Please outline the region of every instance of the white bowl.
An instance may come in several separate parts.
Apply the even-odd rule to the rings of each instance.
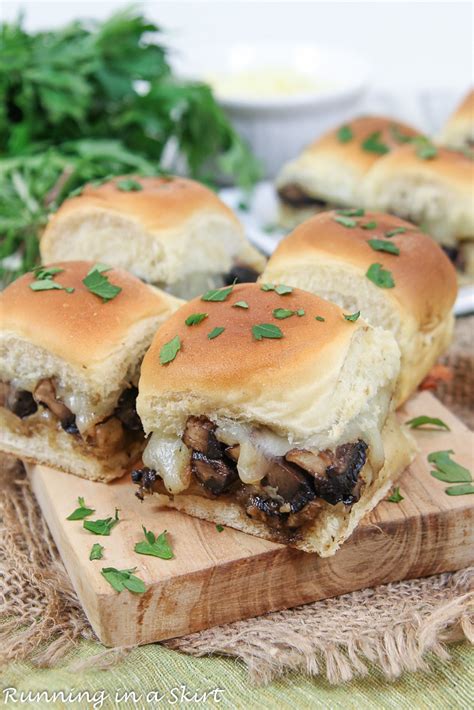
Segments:
[[[267,177],[273,177],[285,162],[297,156],[304,146],[311,142],[326,130],[351,117],[357,112],[361,98],[367,86],[369,72],[367,63],[358,56],[340,49],[311,45],[262,43],[257,45],[236,45],[226,46],[215,44],[196,49],[193,53],[192,71],[184,71],[212,84],[217,99],[229,116],[237,130],[249,143],[255,155],[262,163]],[[284,73],[293,72],[314,84],[300,93],[288,95],[255,95],[255,87],[246,93],[234,85],[231,92],[223,79],[252,71],[259,73],[268,70]]]

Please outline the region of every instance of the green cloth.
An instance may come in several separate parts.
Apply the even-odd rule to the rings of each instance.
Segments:
[[[298,674],[293,674],[263,687],[254,687],[249,682],[247,672],[242,663],[229,658],[192,658],[156,645],[138,648],[132,651],[125,660],[108,670],[76,673],[66,670],[65,664],[52,670],[37,669],[27,663],[19,662],[10,665],[0,675],[0,691],[5,687],[15,687],[18,691],[39,690],[87,690],[92,693],[102,690],[110,696],[101,707],[105,710],[117,708],[205,707],[235,708],[242,709],[301,710],[312,708],[343,710],[359,709],[368,710],[452,710],[473,708],[473,679],[474,653],[468,644],[460,643],[450,647],[451,661],[430,658],[431,671],[404,674],[398,681],[388,682],[379,672],[372,672],[367,677],[336,687],[318,677],[311,678]],[[189,693],[220,688],[224,691],[220,702],[216,703],[212,696],[205,702],[169,702],[179,695],[181,684],[186,685]],[[66,664],[95,655],[101,648],[91,642],[83,642],[66,659]],[[140,702],[112,702],[116,692],[125,690],[144,696]],[[62,702],[40,703],[8,703],[7,707],[50,708],[65,708]],[[147,703],[144,699],[151,690],[165,692],[166,701]],[[66,708],[92,708],[92,703],[68,703]],[[2,694],[0,704],[5,702]],[[179,689],[171,694],[173,688]]]

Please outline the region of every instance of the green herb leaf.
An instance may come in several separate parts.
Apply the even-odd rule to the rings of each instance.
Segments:
[[[296,311],[296,315],[300,317],[301,317],[305,315],[305,310],[303,309],[297,309]]]
[[[377,222],[375,221],[370,221],[364,224],[360,224],[359,226],[363,229],[371,230],[376,228],[377,226]]]
[[[344,314],[345,321],[346,320],[352,322],[353,322],[357,321],[360,316],[360,311],[358,311],[352,314]]]
[[[110,585],[119,593],[126,589],[134,593],[142,593],[146,592],[146,587],[143,581],[133,574],[136,568],[123,570],[119,570],[112,567],[101,569],[101,573]]]
[[[404,227],[398,227],[393,229],[386,232],[385,233],[385,237],[389,238],[399,234],[407,233],[408,229]]]
[[[134,191],[139,191],[143,190],[143,186],[139,182],[135,180],[130,178],[125,178],[127,179],[120,180],[116,182],[116,186],[119,190],[127,192]]]
[[[78,497],[78,503],[79,507],[74,510],[66,519],[72,521],[77,520],[81,520],[95,512],[95,510],[88,507],[86,505],[83,497]]]
[[[89,556],[89,560],[91,561],[98,560],[103,558],[103,555],[104,547],[98,543],[94,543],[91,549]]]
[[[122,288],[111,283],[109,281],[108,277],[104,275],[103,271],[110,269],[100,263],[92,268],[82,282],[87,289],[93,294],[101,298],[105,304],[106,303],[116,297],[122,290]]]
[[[151,531],[147,531],[145,527],[142,525],[145,538],[146,540],[136,543],[134,550],[139,554],[154,556],[163,559],[172,559],[174,556],[171,547],[167,538],[167,532],[166,530],[156,537]]]
[[[49,279],[45,279],[43,280],[35,281],[31,282],[29,286],[31,290],[36,291],[61,290],[60,291],[67,290],[63,286]]]
[[[374,251],[380,251],[389,253],[395,255],[399,255],[400,251],[398,247],[393,243],[378,239],[371,239],[367,242]]]
[[[224,526],[220,525],[221,524],[216,524],[216,529],[218,532],[222,532],[224,530]]]
[[[349,125],[343,125],[338,129],[337,133],[337,137],[340,143],[345,143],[350,142],[353,138],[353,131]]]
[[[413,429],[417,429],[422,427],[428,425],[437,429],[443,429],[447,431],[451,431],[449,427],[445,422],[438,418],[435,418],[424,415],[420,415],[404,423],[409,426]]]
[[[393,140],[401,144],[408,143],[413,141],[414,137],[403,133],[398,125],[394,124],[390,126],[390,132],[392,136]]]
[[[217,338],[218,336],[224,332],[225,328],[223,327],[215,327],[208,333],[207,338],[210,340]]]
[[[460,485],[450,486],[445,489],[445,492],[447,495],[454,496],[472,494],[474,493],[474,485],[471,483],[467,483]]]
[[[429,462],[434,464],[438,470],[431,472],[431,475],[440,480],[451,483],[465,482],[469,482],[473,479],[469,470],[452,460],[450,455],[455,453],[451,450],[430,453],[427,458]]]
[[[173,339],[164,344],[161,348],[159,357],[161,365],[165,365],[173,361],[181,348],[181,342],[179,336],[175,336]]]
[[[89,271],[87,275],[89,276],[95,272],[102,273],[104,273],[111,270],[112,267],[109,266],[103,263],[98,263],[94,264],[92,268]]]
[[[282,308],[278,308],[273,310],[273,316],[278,319],[285,319],[294,315],[297,313],[293,310],[286,309]]]
[[[242,211],[247,212],[250,210],[250,206],[248,202],[244,200],[240,200],[237,206],[239,210]]]
[[[34,275],[37,280],[50,279],[57,274],[62,273],[65,269],[58,267],[53,267],[39,266],[32,270]]]
[[[260,286],[262,291],[266,292],[275,290],[275,285],[270,283],[265,283]]]
[[[94,521],[90,521],[84,520],[83,527],[90,532],[97,535],[109,536],[113,527],[119,522],[118,511],[116,508],[115,513],[115,517],[110,517],[105,519],[101,519]]]
[[[398,503],[405,499],[404,498],[400,493],[399,487],[394,487],[392,494],[388,497],[386,498],[387,502]]]
[[[347,228],[354,228],[357,226],[357,222],[354,219],[346,217],[345,217],[341,215],[339,216],[335,216],[333,220]]]
[[[380,288],[393,288],[395,284],[393,277],[390,271],[383,269],[381,264],[375,263],[371,265],[366,273],[367,278]]]
[[[244,309],[248,309],[249,307],[247,302],[242,300],[241,301],[237,301],[237,302],[233,304],[233,307],[238,307]]]
[[[289,294],[293,292],[293,288],[284,284],[278,284],[274,289],[276,293],[282,296],[285,295]]]
[[[417,141],[415,141],[416,145],[416,155],[420,158],[424,160],[430,160],[438,156],[438,151],[435,145],[425,138],[426,139],[420,139]]]
[[[364,216],[366,211],[362,208],[343,208],[341,209],[337,209],[336,212],[339,216],[340,215],[348,217],[357,217]]]
[[[257,340],[268,339],[279,339],[283,337],[283,334],[279,327],[272,324],[266,324],[265,323],[261,324],[252,326],[252,333],[253,337]]]
[[[368,136],[362,143],[362,149],[368,152],[375,153],[381,155],[385,154],[389,152],[389,148],[386,144],[381,141],[381,131],[376,131]]]
[[[233,285],[229,286],[230,287],[220,289],[210,290],[201,297],[202,302],[203,301],[218,302],[222,302],[226,300],[233,290]]]
[[[316,317],[315,315],[315,320],[322,322],[325,322],[325,318],[321,316],[317,315]]]
[[[196,325],[200,323],[206,318],[208,317],[208,313],[194,313],[190,315],[185,319],[185,324],[188,326]]]

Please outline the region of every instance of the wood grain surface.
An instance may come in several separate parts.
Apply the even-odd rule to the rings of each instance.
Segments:
[[[34,490],[80,600],[98,637],[107,646],[142,644],[179,636],[221,624],[383,583],[461,569],[474,560],[474,495],[451,497],[444,492],[447,484],[432,478],[426,457],[431,451],[453,449],[455,460],[473,470],[473,440],[471,432],[429,393],[420,393],[408,403],[400,414],[401,421],[423,414],[442,418],[451,428],[451,432],[415,431],[420,453],[398,482],[404,499],[399,505],[383,501],[361,523],[353,535],[332,558],[321,558],[227,528],[219,533],[215,525],[172,511],[158,509],[151,498],[142,503],[134,497],[134,487],[126,478],[110,484],[95,483],[40,466],[28,466]],[[75,507],[79,495],[96,511],[91,519],[106,518],[120,508],[120,522],[108,537],[96,536],[83,529],[82,523],[65,520]],[[175,557],[168,561],[136,554],[133,546],[143,538],[142,525],[156,533],[168,530]],[[103,567],[134,568],[148,588],[145,594],[116,593],[99,572]],[[105,546],[104,559],[89,562],[89,551],[96,541]]]

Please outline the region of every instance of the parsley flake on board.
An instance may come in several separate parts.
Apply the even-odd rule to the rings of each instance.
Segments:
[[[126,192],[139,191],[143,190],[143,186],[137,181],[131,178],[127,178],[122,180],[117,181],[116,186],[119,190]]]
[[[260,324],[252,326],[252,333],[253,337],[257,340],[268,339],[279,339],[283,337],[283,334],[279,327],[272,324],[264,324]]]
[[[236,307],[244,309],[248,309],[249,307],[248,303],[246,301],[240,300],[242,301],[236,301],[238,302],[234,303],[232,307]]]
[[[450,483],[459,483],[472,482],[472,477],[470,471],[456,462],[452,460],[451,456],[454,452],[450,450],[433,452],[428,455],[427,460],[435,465],[436,469],[435,471],[431,471],[431,475],[439,480]]]
[[[419,416],[414,418],[404,423],[413,429],[417,429],[428,425],[429,426],[436,429],[443,429],[450,432],[449,426],[442,420],[438,418],[435,418],[424,415]]]
[[[225,288],[210,290],[200,297],[202,301],[217,302],[222,302],[226,300],[233,290],[233,285]]]
[[[381,264],[377,263],[373,263],[369,268],[366,273],[367,278],[380,288],[393,288],[395,284],[393,277],[390,271],[383,269]]]
[[[118,509],[115,509],[115,517],[109,517],[105,519],[101,519],[94,521],[90,521],[84,520],[83,527],[90,532],[97,535],[109,536],[113,527],[119,522]]]
[[[102,568],[101,573],[110,585],[119,593],[126,589],[134,593],[142,593],[146,592],[146,587],[144,582],[133,574],[137,568],[121,570],[111,567],[108,568]]]
[[[385,233],[385,237],[390,238],[396,235],[405,233],[408,231],[407,228],[403,227],[398,227],[393,229],[386,232]]]
[[[360,227],[363,229],[371,230],[376,228],[377,226],[377,225],[376,221],[370,221],[364,224],[360,224]]]
[[[175,336],[174,338],[166,343],[161,347],[159,357],[161,365],[165,365],[173,361],[181,348],[181,342],[179,336]]]
[[[343,208],[341,209],[337,209],[336,212],[339,216],[340,215],[348,217],[357,217],[364,216],[366,211],[362,208]]]
[[[400,255],[400,249],[393,243],[378,239],[371,239],[367,242],[374,251],[380,251],[388,253],[395,255]]]
[[[350,142],[353,138],[353,131],[349,125],[342,125],[337,131],[337,137],[340,143],[345,143]]]
[[[101,298],[105,304],[117,296],[122,290],[122,288],[109,282],[108,276],[104,275],[104,272],[109,271],[111,268],[103,264],[96,264],[82,281],[85,287],[93,294]]]
[[[474,485],[471,483],[465,483],[460,485],[450,486],[445,489],[445,493],[448,495],[453,496],[461,495],[474,494]]]
[[[346,320],[352,322],[353,322],[357,321],[360,316],[360,311],[358,311],[353,314],[344,314],[345,321]]]
[[[96,511],[86,506],[86,505],[83,497],[78,497],[78,505],[79,507],[74,510],[66,519],[72,521],[78,520],[82,520],[90,515]]]
[[[98,560],[103,558],[103,555],[104,547],[98,543],[94,543],[91,549],[89,556],[89,560],[91,561]]]
[[[223,531],[224,530],[224,526],[219,524],[216,524],[216,529],[218,533],[219,531],[219,533]]]
[[[225,328],[223,327],[215,327],[208,333],[207,338],[210,340],[217,338],[218,336],[224,332]]]
[[[357,222],[353,219],[342,215],[339,215],[334,217],[334,221],[335,221],[343,226],[347,228],[354,228],[357,226]]]
[[[185,319],[185,324],[188,326],[196,325],[200,323],[206,318],[208,317],[208,313],[194,313],[190,315]]]
[[[151,531],[147,531],[143,525],[142,527],[145,539],[135,544],[134,551],[139,554],[154,556],[163,559],[172,559],[174,555],[167,537],[167,531],[165,530],[157,536]]]
[[[398,503],[405,499],[404,498],[400,493],[400,491],[399,487],[394,487],[392,494],[388,497],[386,498],[387,502]]]
[[[368,136],[362,143],[361,148],[367,152],[375,153],[381,155],[385,154],[389,152],[389,148],[386,144],[381,141],[381,131],[376,131]]]

